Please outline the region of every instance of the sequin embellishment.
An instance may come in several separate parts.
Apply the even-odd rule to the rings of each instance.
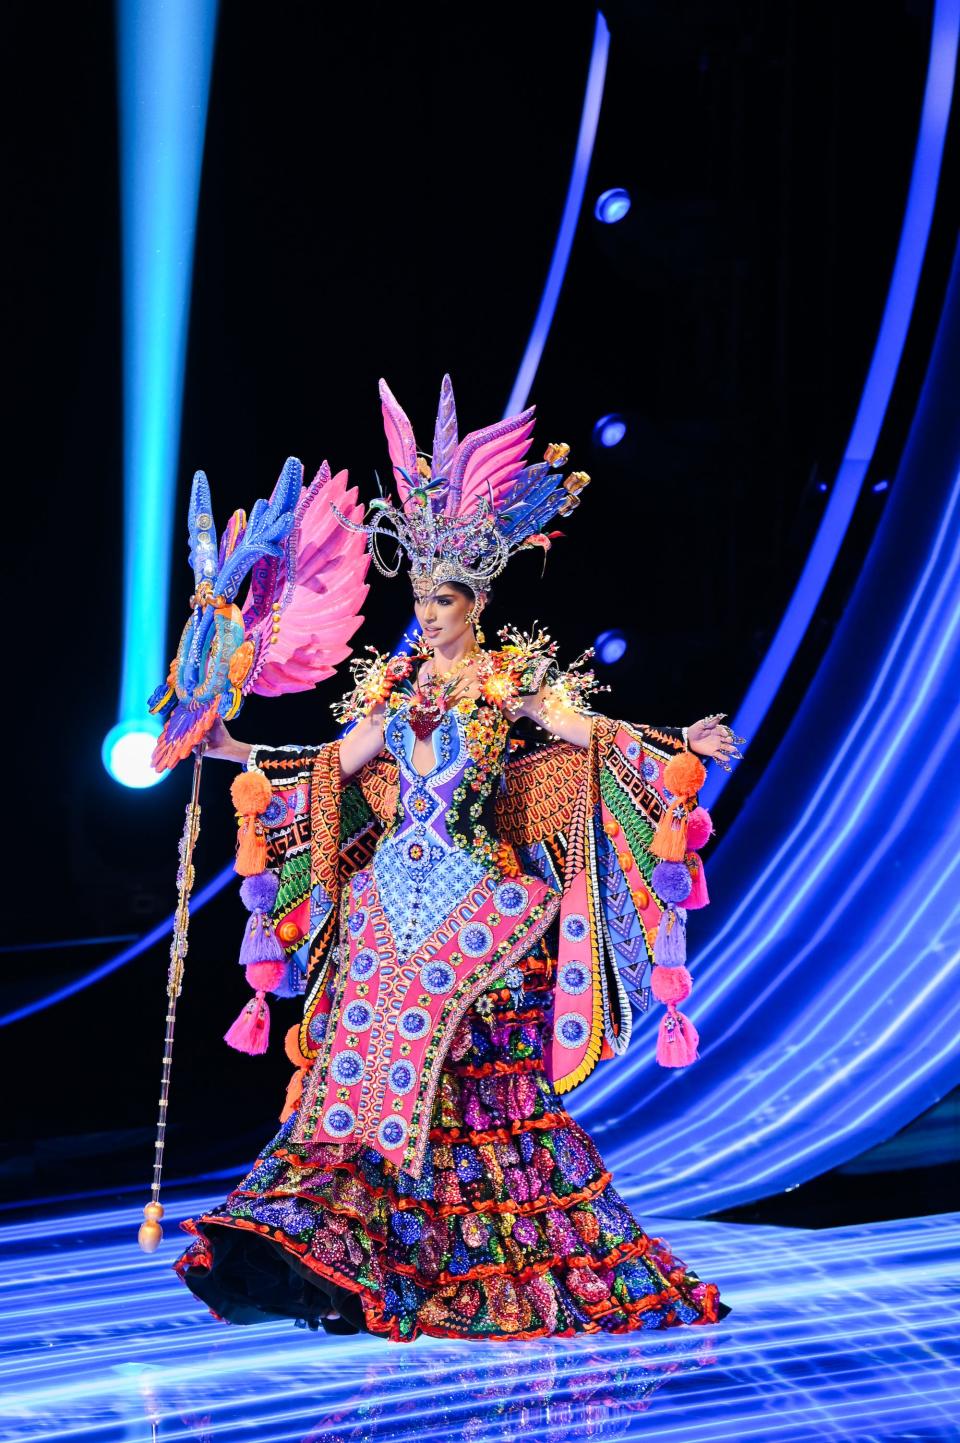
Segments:
[[[458,936],[458,943],[460,948],[468,957],[477,958],[483,956],[489,951],[493,943],[493,935],[490,929],[482,923],[472,922],[460,929]]]
[[[565,992],[572,995],[577,995],[585,991],[590,982],[590,975],[586,966],[580,961],[572,960],[562,966],[558,972],[557,981],[558,986]]]
[[[555,1022],[554,1035],[563,1047],[573,1049],[581,1047],[587,1039],[589,1032],[586,1020],[577,1013],[571,1012],[560,1015]]]
[[[356,1116],[352,1109],[343,1103],[338,1103],[329,1108],[324,1118],[324,1130],[333,1136],[342,1137],[352,1132],[356,1125]]]

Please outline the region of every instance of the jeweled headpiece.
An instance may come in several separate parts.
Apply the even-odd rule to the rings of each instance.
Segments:
[[[551,537],[543,529],[554,515],[569,515],[579,503],[578,493],[590,481],[585,472],[558,475],[570,451],[565,444],[548,446],[543,462],[524,465],[532,441],[535,407],[458,440],[456,410],[450,376],[443,378],[431,457],[418,453],[411,423],[382,378],[379,386],[388,447],[400,504],[383,495],[372,503],[362,524],[336,513],[347,529],[366,532],[375,566],[385,576],[396,576],[406,553],[415,596],[423,597],[445,582],[460,582],[476,593],[485,590],[517,550],[550,547]],[[385,560],[380,546],[385,539],[396,544],[394,560]]]

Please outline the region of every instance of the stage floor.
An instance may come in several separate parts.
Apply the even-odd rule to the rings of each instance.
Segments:
[[[158,1253],[146,1258],[135,1246],[140,1206],[37,1219],[0,1228],[0,1438],[6,1443],[22,1440],[234,1440],[332,1443],[336,1440],[541,1440],[640,1438],[685,1443],[752,1440],[957,1440],[960,1433],[960,1213],[816,1231],[646,1216],[624,1189],[648,1233],[662,1235],[701,1277],[717,1282],[734,1311],[718,1325],[544,1342],[476,1343],[422,1339],[400,1346],[368,1336],[337,1338],[282,1324],[242,1328],[216,1322],[169,1268],[186,1240],[175,1223],[221,1197],[167,1195],[166,1237]]]

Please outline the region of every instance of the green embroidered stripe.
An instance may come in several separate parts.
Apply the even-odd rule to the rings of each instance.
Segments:
[[[341,794],[340,815],[340,843],[348,842],[358,833],[364,830],[374,818],[374,814],[358,785],[354,784],[344,787]]]
[[[307,896],[310,889],[310,857],[308,849],[285,858],[280,873],[280,885],[274,911],[276,915],[283,916]]]
[[[643,879],[649,884],[658,859],[648,851],[654,832],[653,827],[623,792],[616,780],[608,771],[602,769],[600,777],[601,794],[610,811],[623,829]]]

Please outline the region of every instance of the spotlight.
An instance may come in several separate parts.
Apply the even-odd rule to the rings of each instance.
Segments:
[[[881,493],[885,491],[889,488],[889,481],[885,479],[875,482],[872,488],[874,493]]]
[[[613,414],[601,417],[595,424],[593,430],[593,438],[595,443],[607,449],[618,445],[626,433],[627,428],[625,422],[621,416]]]
[[[594,644],[594,649],[599,661],[608,665],[615,663],[623,657],[627,648],[627,639],[621,631],[609,630],[599,634]]]
[[[161,728],[151,719],[139,719],[117,723],[104,738],[101,753],[104,767],[115,780],[124,786],[140,789],[151,787],[166,777],[169,772],[157,773],[152,766],[150,759]]]
[[[628,212],[631,206],[631,199],[629,194],[624,188],[612,188],[601,193],[595,204],[594,212],[595,218],[605,224],[613,224],[621,220]]]

